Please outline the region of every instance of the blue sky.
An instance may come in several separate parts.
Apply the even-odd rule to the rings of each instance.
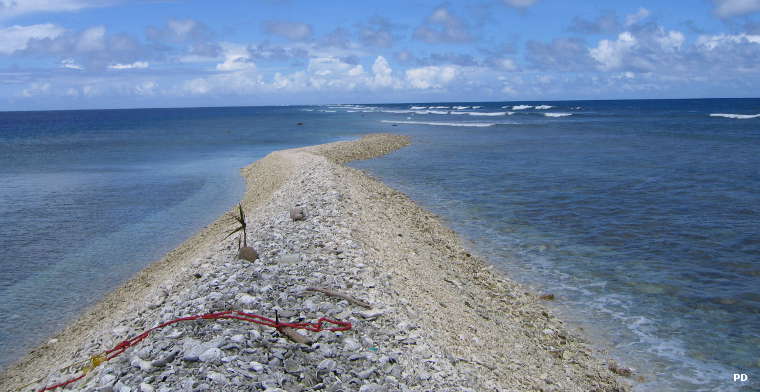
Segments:
[[[354,102],[476,101],[586,99],[722,97],[757,97],[760,85],[760,0],[582,1],[578,0],[364,1],[249,0],[245,1],[140,0],[0,0],[0,110],[299,104]]]

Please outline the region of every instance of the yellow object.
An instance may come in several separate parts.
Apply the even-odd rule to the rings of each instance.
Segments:
[[[90,363],[85,366],[82,370],[84,374],[86,374],[93,370],[106,361],[106,359],[105,355],[101,354],[94,356],[90,358]]]

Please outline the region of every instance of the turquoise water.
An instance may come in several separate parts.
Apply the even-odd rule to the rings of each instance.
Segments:
[[[194,109],[115,110],[0,113],[0,253],[0,312],[5,316],[0,328],[0,365],[8,363],[75,317],[78,312],[201,229],[238,202],[243,195],[244,185],[238,169],[274,150],[335,140],[342,132],[331,132],[331,119],[316,119],[301,127],[289,118],[290,111],[274,108],[201,108]]]
[[[0,250],[0,310],[14,318],[0,327],[0,360],[8,361],[50,332],[59,316],[74,313],[208,223],[239,199],[243,187],[237,169],[275,149],[327,142],[370,132],[396,132],[411,135],[414,143],[388,157],[352,164],[369,171],[440,215],[469,241],[470,246],[521,282],[556,295],[555,310],[626,365],[634,367],[646,380],[638,390],[753,390],[760,376],[760,115],[760,99],[693,100],[464,103],[376,105],[331,105],[310,107],[186,109],[17,113],[0,113]],[[751,380],[743,385],[730,381],[733,373],[747,373]]]

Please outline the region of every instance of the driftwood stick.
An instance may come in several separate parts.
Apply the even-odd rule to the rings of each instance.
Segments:
[[[307,336],[303,335],[296,330],[291,328],[286,327],[282,327],[277,329],[279,332],[294,342],[306,345],[310,345],[312,342]]]
[[[310,287],[304,290],[307,291],[311,291],[320,292],[327,295],[344,299],[354,304],[368,309],[372,309],[372,305],[364,301],[355,298],[349,295],[329,289],[323,288],[314,287]]]

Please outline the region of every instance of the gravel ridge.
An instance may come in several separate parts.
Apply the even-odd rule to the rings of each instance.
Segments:
[[[315,342],[309,346],[292,342],[273,329],[231,320],[202,320],[180,323],[157,331],[139,345],[88,373],[73,389],[96,392],[223,391],[626,391],[630,387],[610,372],[581,339],[573,335],[540,303],[540,299],[468,253],[455,233],[405,195],[342,163],[384,155],[410,143],[404,135],[374,134],[357,140],[274,152],[241,170],[248,183],[243,205],[248,217],[248,243],[256,249],[260,258],[254,262],[236,259],[238,244],[234,236],[220,242],[223,233],[234,227],[231,217],[225,215],[188,242],[107,297],[60,334],[0,375],[0,390],[11,390],[76,358],[86,358],[165,320],[196,314],[233,309],[291,321],[314,321],[323,316],[353,323],[352,331],[304,333]],[[352,302],[306,289],[314,287],[334,290],[373,305],[369,310]],[[78,369],[50,375],[27,391],[70,378]],[[295,222],[289,212],[300,207],[306,218]]]

